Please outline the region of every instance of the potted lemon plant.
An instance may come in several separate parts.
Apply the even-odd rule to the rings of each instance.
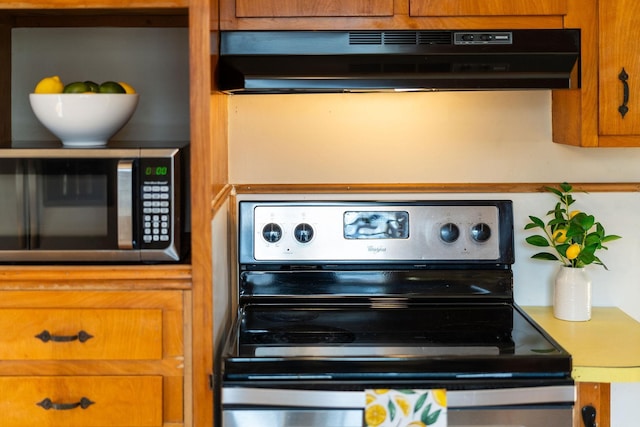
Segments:
[[[586,321],[591,318],[591,283],[585,267],[591,264],[606,266],[596,254],[600,250],[607,250],[605,243],[622,238],[617,235],[607,235],[601,223],[596,221],[594,216],[577,210],[569,209],[575,202],[570,184],[563,182],[558,188],[545,187],[546,190],[556,195],[558,199],[553,209],[547,212],[548,221],[546,222],[535,216],[529,216],[530,222],[525,226],[525,230],[540,229],[543,233],[527,237],[526,242],[534,246],[546,248],[548,250],[531,255],[535,259],[558,261],[562,264],[555,281],[554,294],[554,316],[564,320]]]

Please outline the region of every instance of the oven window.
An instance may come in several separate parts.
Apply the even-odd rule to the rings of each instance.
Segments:
[[[354,240],[361,239],[407,239],[409,236],[409,213],[405,211],[348,211],[344,213],[343,229],[345,238]]]

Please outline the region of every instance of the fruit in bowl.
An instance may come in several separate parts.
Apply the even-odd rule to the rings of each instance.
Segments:
[[[85,147],[97,147],[106,145],[109,139],[129,121],[137,107],[139,96],[131,86],[125,83],[109,81],[99,85],[91,81],[75,82],[64,85],[57,76],[43,78],[29,96],[31,107],[38,120],[66,146]]]

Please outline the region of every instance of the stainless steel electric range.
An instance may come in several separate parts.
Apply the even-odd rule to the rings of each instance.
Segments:
[[[328,427],[363,427],[366,389],[446,389],[449,426],[571,427],[575,394],[570,355],[513,302],[514,237],[512,203],[506,200],[447,200],[406,202],[248,201],[239,202],[238,233],[238,310],[220,358],[220,401],[223,427]]]

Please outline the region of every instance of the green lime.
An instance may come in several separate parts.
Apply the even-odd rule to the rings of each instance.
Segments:
[[[88,86],[90,92],[97,93],[99,89],[99,85],[96,83],[92,81],[87,81],[83,82]]]
[[[125,90],[119,83],[111,81],[109,81],[102,83],[99,87],[98,92],[101,93],[125,94],[127,92]]]
[[[73,82],[64,86],[63,93],[84,93],[90,91],[90,90],[87,84],[83,82]]]

